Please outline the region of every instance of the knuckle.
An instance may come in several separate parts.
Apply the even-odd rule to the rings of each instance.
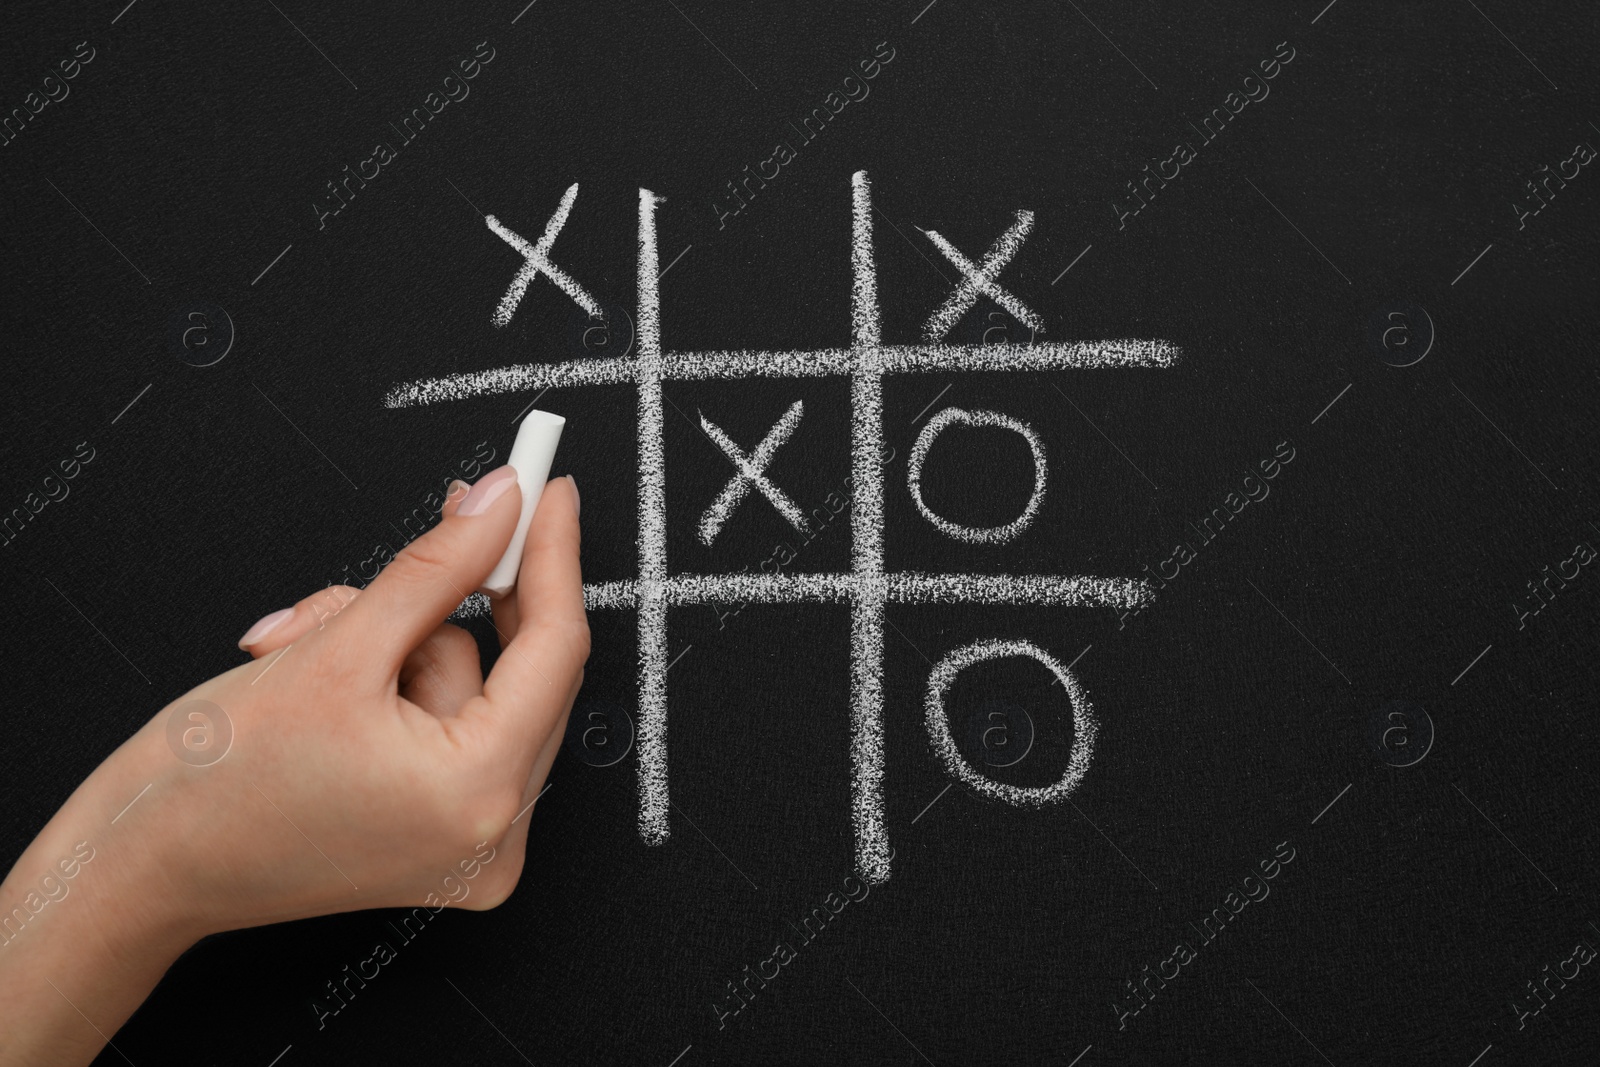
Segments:
[[[485,841],[499,841],[508,832],[522,805],[522,791],[521,786],[499,785],[485,788],[470,804],[465,825],[470,828],[473,844]]]
[[[573,644],[580,670],[589,660],[592,649],[592,643],[591,632],[586,617],[580,617],[574,625]]]
[[[331,585],[303,599],[296,607],[304,607],[310,621],[315,623],[315,629],[322,629],[328,621],[344,610],[355,598],[360,591],[350,587],[339,585]]]
[[[315,680],[327,686],[329,692],[344,692],[361,678],[370,660],[366,636],[355,630],[339,626],[313,627],[308,639],[316,651],[313,659]]]
[[[487,911],[499,907],[509,898],[519,882],[524,860],[521,854],[514,856],[507,854],[494,867],[486,868],[480,875],[477,890],[462,903],[465,908],[478,911]]]
[[[524,651],[525,658],[537,660],[569,680],[580,675],[590,656],[592,644],[590,630],[586,619],[581,616],[574,619],[548,618],[540,620],[517,635],[514,643]]]
[[[541,626],[541,639],[565,650],[574,670],[581,670],[590,658],[592,643],[587,617],[580,615],[575,618],[548,621]]]
[[[445,544],[441,543],[439,538],[425,535],[410,544],[398,554],[386,570],[408,584],[425,585],[447,578],[452,571],[452,556]]]
[[[447,652],[458,655],[470,651],[475,655],[477,651],[477,640],[464,629],[449,623],[440,625],[436,635],[441,644]]]

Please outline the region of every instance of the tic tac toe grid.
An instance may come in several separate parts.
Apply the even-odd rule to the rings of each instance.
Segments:
[[[852,176],[852,337],[850,347],[797,351],[667,351],[662,348],[656,214],[661,197],[639,190],[636,351],[628,356],[512,366],[401,385],[386,397],[387,406],[399,407],[491,393],[632,382],[637,386],[639,570],[633,579],[585,584],[588,609],[634,609],[638,615],[638,771],[641,836],[654,845],[669,837],[667,622],[672,607],[736,602],[848,604],[851,612],[851,804],[856,864],[862,876],[874,885],[888,879],[891,853],[883,810],[883,667],[887,604],[914,603],[1048,605],[1129,609],[1147,603],[1153,591],[1137,579],[1089,576],[887,572],[884,566],[884,486],[881,466],[883,385],[885,375],[964,371],[1022,371],[1171,367],[1180,355],[1174,345],[1150,340],[957,345],[932,337],[926,344],[883,344],[877,294],[870,182],[864,170]],[[669,574],[667,554],[663,383],[668,380],[725,380],[847,376],[851,384],[852,432],[851,570],[832,574]],[[1040,803],[1064,798],[1082,777],[1094,731],[1091,708],[1069,670],[1027,642],[987,641],[952,651],[930,674],[927,723],[949,772],[961,781],[988,783],[990,793],[1013,803]],[[979,775],[957,755],[942,711],[943,693],[957,672],[981,659],[1030,655],[1052,669],[1073,700],[1077,739],[1068,771],[1057,784],[1039,789],[1001,786]],[[928,235],[963,273],[962,282],[930,324],[930,336],[955,323],[946,309],[989,294],[1004,306],[1016,300],[993,282],[1020,240],[1014,227],[975,265],[932,232]],[[528,278],[542,269],[561,285],[544,254],[566,214],[561,211],[537,249],[526,249]],[[987,411],[969,414],[1011,420]]]

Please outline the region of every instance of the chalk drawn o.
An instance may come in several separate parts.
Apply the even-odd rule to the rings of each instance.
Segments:
[[[993,411],[968,411],[954,407],[941,410],[925,424],[913,447],[908,465],[908,486],[918,509],[934,526],[954,538],[974,543],[998,544],[1007,542],[1018,536],[1030,525],[1038,510],[1044,493],[1046,480],[1046,461],[1042,440],[1032,428],[1018,420]],[[975,426],[992,426],[1013,430],[1026,440],[1032,453],[1035,469],[1035,480],[1032,494],[1021,514],[1010,523],[993,527],[970,527],[952,522],[934,513],[924,501],[920,482],[924,463],[934,441],[940,432],[953,423]]]
[[[931,670],[925,702],[926,721],[930,739],[950,775],[981,794],[1019,806],[1039,807],[1066,799],[1077,786],[1088,768],[1098,728],[1091,704],[1074,675],[1056,659],[1032,643],[1020,640],[991,639],[978,641],[951,651]],[[981,662],[1014,657],[1034,658],[1051,671],[1067,693],[1073,709],[1073,742],[1066,771],[1056,783],[1041,787],[1024,787],[997,782],[987,777],[963,759],[952,736],[945,707],[946,694],[962,670]]]

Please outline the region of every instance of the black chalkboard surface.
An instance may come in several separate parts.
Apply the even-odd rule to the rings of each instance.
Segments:
[[[515,894],[497,911],[441,913],[422,933],[368,911],[208,938],[181,959],[99,1063],[1239,1063],[1592,1063],[1600,1040],[1596,850],[1596,327],[1595,10],[1580,4],[973,4],[531,4],[109,3],[12,4],[3,43],[5,552],[7,693],[0,822],[13,859],[91,768],[167,701],[240,659],[233,640],[254,618],[333,581],[359,585],[429,522],[445,482],[503,463],[521,415],[535,405],[568,418],[555,469],[580,483],[594,651]],[[470,604],[463,614],[489,658],[494,636]]]

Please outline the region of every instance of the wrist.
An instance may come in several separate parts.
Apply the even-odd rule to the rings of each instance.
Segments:
[[[181,887],[169,877],[170,859],[163,857],[149,836],[100,816],[102,806],[80,789],[45,827],[16,864],[3,887],[0,922],[13,945],[23,943],[34,930],[71,931],[74,936],[89,938],[115,967],[134,960],[174,959],[207,932],[195,919],[193,909],[184,907]]]
[[[17,1019],[28,1018],[29,1027],[0,1037],[0,1059],[9,1064],[88,1064],[108,1035],[113,1035],[198,934],[171,893],[163,900],[162,889],[170,887],[139,835],[109,821],[118,809],[101,813],[90,789],[81,787],[27,849],[0,886],[0,1001]]]

